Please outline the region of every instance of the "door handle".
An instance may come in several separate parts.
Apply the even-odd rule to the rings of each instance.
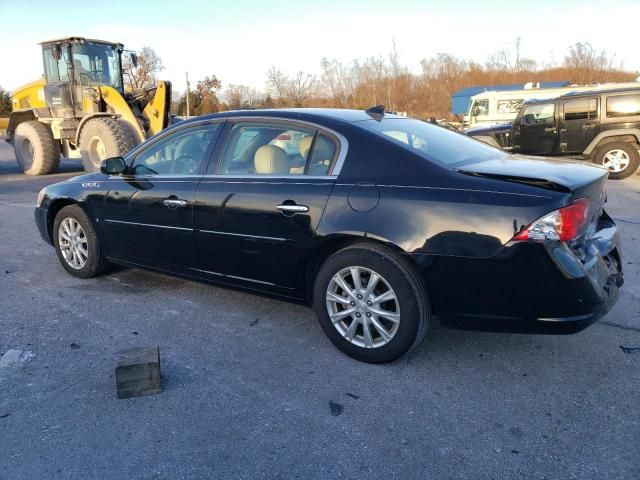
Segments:
[[[585,130],[587,130],[595,127],[595,124],[585,124],[581,127]]]
[[[305,213],[309,211],[309,207],[305,205],[289,204],[282,204],[276,206],[276,210],[277,209],[285,214],[289,213],[292,214],[301,213]]]
[[[172,209],[186,207],[189,203],[185,200],[175,198],[175,199],[170,198],[164,200],[163,203],[167,207]]]
[[[544,127],[544,132],[550,133],[554,133],[556,132],[556,128],[554,127],[546,127],[545,129]]]

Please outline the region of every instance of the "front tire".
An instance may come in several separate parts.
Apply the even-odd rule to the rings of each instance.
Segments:
[[[370,363],[382,363],[394,361],[416,347],[426,336],[430,310],[423,284],[413,268],[401,257],[394,252],[381,246],[361,244],[346,248],[335,253],[324,262],[317,275],[314,288],[314,308],[322,329],[336,347],[344,353],[358,360]]]
[[[108,117],[100,117],[89,120],[82,128],[79,143],[82,161],[84,169],[89,172],[99,171],[101,163],[105,159],[119,156],[123,156],[135,147],[137,143],[132,133],[124,122]]]
[[[71,205],[61,209],[55,217],[52,234],[55,250],[64,269],[72,275],[79,278],[90,278],[106,272],[108,268],[108,263],[104,256],[95,230],[89,218],[83,210],[77,205]]]
[[[593,159],[594,163],[603,166],[609,170],[609,178],[614,179],[623,179],[629,177],[637,170],[640,163],[640,154],[638,150],[638,145],[626,142],[611,142],[602,146],[597,149]]]
[[[32,175],[44,175],[54,173],[58,168],[60,160],[60,145],[58,141],[54,139],[51,129],[48,125],[36,120],[21,122],[16,128],[13,140],[14,149],[17,162],[25,174]]]

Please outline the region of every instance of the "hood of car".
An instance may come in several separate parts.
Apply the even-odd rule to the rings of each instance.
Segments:
[[[600,167],[576,161],[559,160],[542,157],[512,155],[504,157],[467,165],[456,170],[464,174],[489,178],[530,185],[550,190],[566,192],[574,192],[581,187],[602,179],[606,179],[609,171]]]

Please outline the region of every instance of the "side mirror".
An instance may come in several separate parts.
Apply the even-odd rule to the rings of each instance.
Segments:
[[[130,52],[131,63],[134,68],[137,68],[138,64],[138,58],[136,53],[134,52]]]
[[[110,175],[119,175],[125,173],[127,170],[127,166],[123,157],[114,157],[106,159],[101,162],[100,171],[105,174]]]

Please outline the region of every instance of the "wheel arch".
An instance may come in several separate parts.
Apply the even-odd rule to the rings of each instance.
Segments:
[[[79,206],[82,210],[86,212],[81,203],[74,199],[66,197],[61,197],[53,200],[49,206],[47,213],[47,233],[52,244],[54,243],[53,234],[53,226],[56,217],[60,210],[67,206],[74,205]]]
[[[359,244],[366,245],[374,245],[382,247],[401,255],[405,252],[397,245],[385,239],[371,236],[356,235],[352,233],[337,233],[323,238],[320,243],[315,246],[312,251],[305,259],[302,265],[301,273],[300,277],[302,282],[303,288],[302,296],[305,303],[311,306],[315,280],[322,265],[330,256],[342,249]],[[415,273],[418,275],[417,265],[407,256],[403,256],[410,266],[415,269]]]
[[[602,132],[595,137],[583,152],[584,154],[589,155],[595,152],[597,148],[608,143],[618,141],[622,141],[624,142],[640,144],[640,129],[616,129],[614,130],[609,130]]]

